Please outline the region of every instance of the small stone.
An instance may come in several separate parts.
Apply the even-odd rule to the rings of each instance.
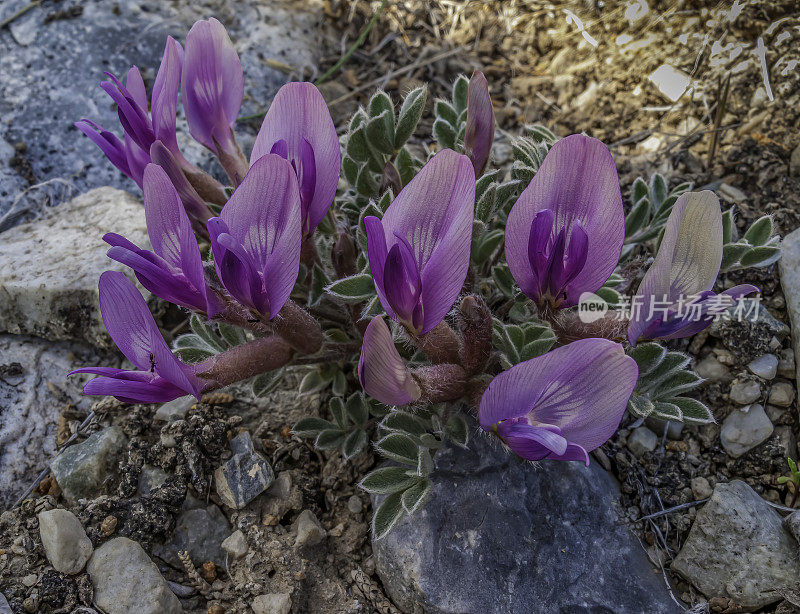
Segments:
[[[207,609],[206,614],[225,614],[225,608],[221,605],[217,604],[213,604]]]
[[[648,452],[652,452],[656,447],[658,443],[658,436],[647,427],[641,426],[633,430],[634,431],[628,436],[627,445],[628,449],[636,456],[640,456]]]
[[[291,596],[287,593],[273,593],[269,594],[263,594],[258,596],[253,600],[252,607],[254,614],[288,614],[291,610]]]
[[[223,550],[234,559],[238,559],[243,557],[247,554],[249,547],[245,535],[241,530],[237,530],[224,540],[221,545]]]
[[[94,590],[95,603],[109,614],[181,614],[183,610],[179,600],[171,590],[156,566],[138,543],[124,537],[116,537],[97,548],[89,562],[87,568]]]
[[[202,564],[200,572],[202,577],[208,582],[212,583],[216,580],[217,576],[217,572],[216,565],[211,561],[207,561]]]
[[[326,532],[312,511],[308,510],[304,510],[300,514],[296,522],[296,527],[297,535],[294,544],[296,548],[301,548],[305,546],[312,546],[318,544],[324,539]]]
[[[22,584],[28,587],[32,587],[37,583],[38,579],[38,574],[28,574],[21,579]]]
[[[797,453],[797,445],[795,436],[791,427],[787,425],[782,425],[774,427],[774,434],[776,441],[782,449],[782,458],[790,457],[795,458]]]
[[[790,407],[794,401],[795,395],[794,387],[791,383],[785,382],[778,382],[773,385],[770,391],[769,398],[769,403],[779,407]]]
[[[779,262],[780,280],[787,306],[787,310],[792,326],[793,333],[792,338],[795,363],[797,363],[797,357],[800,353],[800,229],[796,229],[784,237],[781,243],[781,258]]]
[[[738,379],[732,384],[729,395],[730,400],[735,403],[742,405],[747,405],[755,402],[761,398],[761,388],[759,383],[752,379]]]
[[[115,532],[118,521],[116,517],[112,515],[107,515],[104,519],[101,524],[100,528],[102,533],[105,537],[109,537]]]
[[[182,512],[177,518],[175,529],[167,544],[154,546],[152,554],[177,567],[181,567],[181,563],[178,553],[187,550],[194,565],[201,566],[208,560],[224,567],[225,559],[222,547],[222,543],[229,534],[230,528],[227,520],[219,508],[213,504],[206,507],[190,509]]]
[[[105,493],[106,478],[115,472],[117,460],[124,450],[127,440],[121,429],[115,425],[93,434],[83,442],[69,447],[52,461],[50,465],[53,474],[67,501],[73,503],[82,498],[91,498]]]
[[[225,505],[234,509],[241,509],[263,492],[270,486],[274,479],[274,473],[271,467],[264,457],[254,450],[249,433],[243,432],[231,441],[231,448],[235,455],[223,465],[215,470],[214,476],[217,493]]]
[[[658,418],[651,417],[645,420],[645,425],[653,431],[659,437],[663,436],[666,426],[666,434],[668,439],[675,440],[679,440],[685,424],[681,422],[662,420]]]
[[[694,370],[703,378],[710,381],[723,382],[730,380],[730,370],[713,356],[708,356],[708,357],[698,362]]]
[[[754,374],[763,379],[770,380],[776,378],[779,360],[774,354],[765,354],[755,359],[748,364],[748,369]]]
[[[162,404],[156,411],[154,415],[154,420],[168,422],[183,419],[190,408],[196,403],[196,399],[191,395],[187,395]]]
[[[790,379],[796,379],[796,371],[794,351],[792,348],[786,348],[781,351],[778,367],[778,375]]]
[[[791,513],[783,519],[783,527],[792,534],[796,541],[800,542],[800,510]]]
[[[769,418],[772,423],[775,424],[781,421],[786,411],[786,408],[776,406],[768,404],[765,407],[765,412]]]
[[[151,496],[154,490],[158,488],[164,484],[168,477],[167,473],[160,468],[148,465],[144,465],[139,475],[137,494],[141,497]]]
[[[699,476],[692,479],[690,484],[692,492],[696,500],[706,499],[706,498],[710,497],[713,491],[709,482],[705,477]]]
[[[347,507],[351,514],[359,514],[362,510],[362,503],[360,498],[356,495],[352,495],[348,500]]]
[[[745,407],[734,409],[723,422],[720,433],[721,443],[728,455],[734,458],[738,458],[770,437],[773,431],[773,425],[766,414],[762,405],[758,404],[753,404]]]
[[[23,608],[27,613],[32,614],[37,611],[37,603],[35,599],[31,597],[27,597],[23,602]],[[6,614],[2,607],[2,602],[0,602],[0,614]],[[13,614],[9,607],[7,614]]]
[[[0,614],[14,614],[4,595],[0,592]]]
[[[77,574],[83,569],[93,552],[93,546],[78,518],[70,511],[63,509],[54,509],[38,513],[40,535],[47,559],[56,571],[71,575]]]
[[[290,499],[292,483],[291,474],[287,471],[281,471],[277,477],[269,488],[267,492],[270,496],[274,497],[280,500],[286,500]]]

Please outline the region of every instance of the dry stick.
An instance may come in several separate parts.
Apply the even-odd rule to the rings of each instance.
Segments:
[[[8,25],[28,12],[39,5],[44,0],[34,0],[27,5],[23,7],[0,23],[0,29]]]
[[[715,155],[719,138],[719,131],[725,110],[729,94],[730,88],[731,74],[729,73],[724,83],[720,82],[717,96],[718,100],[714,124],[714,128],[712,132],[712,140],[706,167],[707,170],[711,168]]]

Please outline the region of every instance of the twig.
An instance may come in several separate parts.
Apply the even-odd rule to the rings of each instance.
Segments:
[[[720,82],[718,89],[718,100],[714,124],[714,128],[712,132],[712,140],[706,167],[708,170],[712,166],[716,151],[720,134],[719,129],[721,125],[727,102],[730,90],[731,73],[729,73],[724,83]]]
[[[767,95],[771,103],[774,99],[774,98],[769,78],[769,73],[766,58],[766,51],[763,37],[759,36],[757,40],[756,54],[759,60],[762,77]]]
[[[706,502],[710,499],[706,498],[705,499],[689,502],[651,514],[630,522],[634,523],[652,519],[658,517],[683,509],[692,507]],[[624,524],[630,524],[629,522]]]
[[[13,14],[5,19],[0,23],[0,29],[8,25],[28,12],[39,5],[44,0],[34,0],[27,5],[23,7]]]

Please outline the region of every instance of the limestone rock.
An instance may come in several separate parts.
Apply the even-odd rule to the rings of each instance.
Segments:
[[[656,447],[658,443],[658,436],[647,427],[641,426],[632,431],[627,440],[627,447],[635,456],[640,456],[648,452],[652,452]]]
[[[318,544],[325,538],[326,532],[312,511],[308,510],[304,510],[299,516],[296,522],[296,529],[297,533],[295,541],[295,547],[312,546]]]
[[[795,390],[793,384],[786,382],[778,382],[773,385],[770,391],[769,398],[769,403],[779,407],[788,407],[792,405],[795,397]]]
[[[171,422],[178,420],[183,419],[189,409],[196,403],[196,399],[191,395],[187,395],[162,404],[156,411],[154,415],[154,420],[158,421]]]
[[[743,482],[737,480],[717,485],[709,502],[699,511],[685,543],[672,564],[672,568],[689,580],[708,597],[726,597],[743,607],[745,611],[752,611],[780,600],[782,590],[796,589],[800,570],[800,545],[781,527],[781,518],[759,495]]]
[[[239,559],[246,555],[249,549],[248,543],[244,534],[241,530],[237,530],[225,539],[221,545],[223,550],[234,559]]]
[[[787,309],[792,325],[792,337],[795,361],[795,365],[800,364],[798,358],[800,354],[800,229],[797,229],[785,236],[781,244],[781,258],[779,262],[781,285],[787,305]],[[796,366],[796,376],[798,374]]]
[[[93,546],[78,518],[70,511],[58,508],[38,513],[40,535],[47,559],[56,571],[67,574],[77,574],[83,569],[93,552]]]
[[[241,509],[270,486],[274,479],[274,473],[271,467],[261,454],[255,451],[249,433],[243,432],[235,437],[230,443],[234,456],[223,465],[215,470],[214,477],[217,492],[225,505],[234,509]]]
[[[253,600],[252,607],[254,614],[289,614],[291,610],[291,596],[287,593],[273,593],[269,594],[263,594],[258,596]]]
[[[759,400],[761,396],[761,389],[759,383],[753,379],[738,379],[732,384],[729,395],[732,402],[742,405],[750,404]]]
[[[723,422],[720,434],[722,446],[730,457],[737,458],[764,441],[769,438],[773,431],[773,426],[762,405],[755,404],[740,408],[734,409]]]
[[[695,370],[700,376],[707,380],[721,382],[728,381],[730,378],[730,372],[728,368],[717,360],[714,356],[708,356],[696,364]]]
[[[765,354],[755,359],[748,364],[748,369],[754,374],[763,379],[770,380],[776,378],[778,367],[778,357],[772,354]]]

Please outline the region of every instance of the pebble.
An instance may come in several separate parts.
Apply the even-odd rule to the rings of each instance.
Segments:
[[[721,443],[728,455],[734,458],[738,458],[770,437],[773,431],[773,426],[762,405],[758,404],[753,404],[740,408],[734,409],[723,421],[720,433]]]
[[[115,532],[118,521],[116,517],[112,515],[107,515],[104,519],[101,524],[100,528],[102,533],[105,537],[109,537]]]
[[[234,559],[238,559],[243,557],[247,554],[249,547],[245,535],[241,530],[237,530],[224,540],[221,545],[223,550]]]
[[[783,520],[783,525],[785,529],[791,533],[794,538],[800,543],[800,509],[786,516]]]
[[[28,587],[32,587],[37,583],[38,579],[38,574],[28,574],[21,579],[22,584]]]
[[[252,607],[254,614],[288,614],[291,610],[291,596],[287,593],[272,593],[268,594],[263,594],[258,596],[253,600]]]
[[[360,498],[356,495],[353,495],[348,499],[347,506],[351,514],[359,514],[362,510],[362,503]]]
[[[71,575],[77,574],[83,569],[93,552],[93,546],[78,518],[70,511],[63,509],[54,509],[41,512],[37,515],[40,535],[47,559],[56,571]]]
[[[800,177],[800,144],[793,149],[791,154],[789,168],[790,175],[797,177]]]
[[[644,426],[640,426],[632,431],[627,440],[627,448],[636,456],[640,456],[648,452],[652,452],[656,447],[658,443],[658,436],[648,428]]]
[[[0,592],[0,614],[14,614],[10,607],[4,595]]]
[[[225,558],[221,545],[223,541],[230,533],[230,529],[227,519],[219,508],[214,504],[203,507],[185,510],[177,518],[174,532],[166,544],[153,547],[153,553],[172,565],[180,567],[181,563],[178,552],[187,551],[195,565],[200,566],[209,561],[224,566]]]
[[[658,418],[650,417],[645,420],[645,425],[653,431],[659,438],[662,437],[666,427],[667,438],[673,440],[679,440],[685,424],[681,422],[671,421],[665,421]]]
[[[255,450],[249,433],[245,431],[233,438],[229,444],[234,454],[225,464],[215,470],[214,476],[217,493],[225,505],[234,509],[241,509],[263,492],[274,482],[274,473],[271,467],[264,457]]]
[[[747,405],[755,402],[761,398],[761,389],[760,385],[757,381],[750,379],[743,380],[739,379],[732,384],[729,395],[730,400],[735,403],[742,405]]]
[[[795,395],[795,390],[793,384],[786,382],[778,382],[773,385],[770,391],[769,398],[769,403],[776,406],[783,407],[790,407],[794,401]]]
[[[705,477],[699,476],[692,479],[690,484],[692,492],[696,500],[706,499],[711,496],[713,490],[708,480]]]
[[[196,403],[196,399],[191,395],[187,395],[162,404],[156,411],[154,415],[154,420],[158,421],[171,422],[184,418],[188,410]]]
[[[179,600],[170,589],[166,581],[148,555],[138,543],[124,537],[117,537],[105,543],[96,549],[86,568],[94,589],[94,602],[108,614],[182,614],[183,610]]]
[[[724,382],[730,380],[730,370],[713,356],[708,356],[697,363],[695,370],[701,377],[709,381]]]
[[[790,379],[796,379],[796,370],[794,350],[790,348],[786,348],[781,351],[778,366],[778,375]]]
[[[312,546],[318,544],[324,539],[326,532],[312,511],[305,510],[300,513],[296,522],[296,527],[297,535],[294,544],[296,548],[301,548],[307,546]]]
[[[774,379],[777,374],[779,358],[772,354],[765,354],[748,363],[748,369],[754,374],[764,379],[769,380]]]

